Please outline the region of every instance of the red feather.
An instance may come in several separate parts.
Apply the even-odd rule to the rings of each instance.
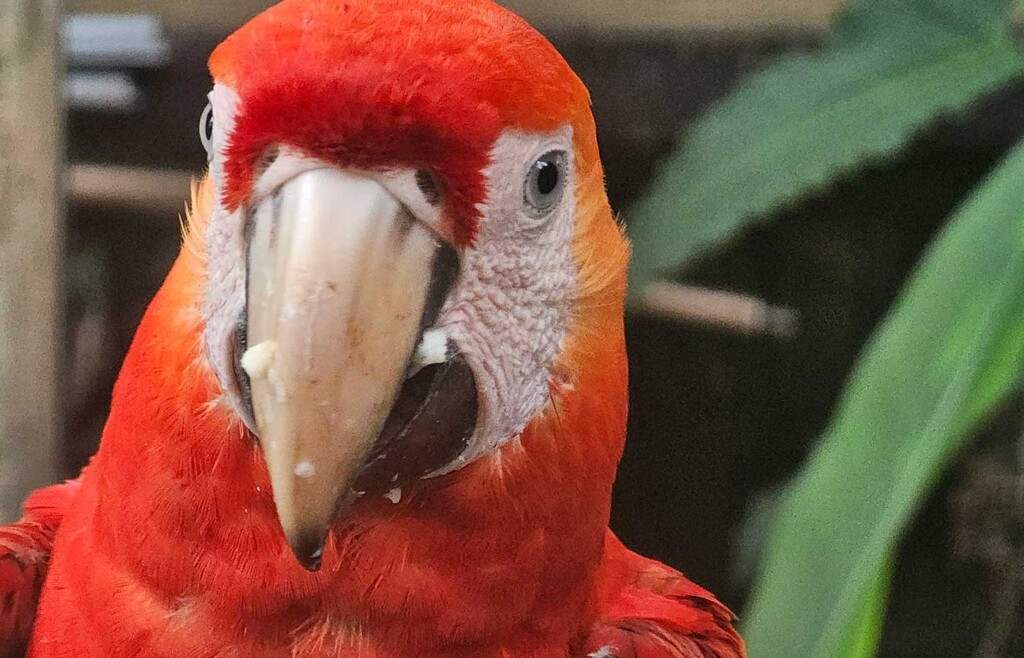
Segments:
[[[598,621],[584,643],[582,653],[588,656],[627,658],[740,658],[745,655],[744,643],[733,626],[736,617],[711,594],[669,567],[631,552],[609,531],[607,535],[605,553],[599,577],[599,588],[612,586],[612,591],[607,593]]]
[[[13,658],[23,655],[35,617],[39,596],[48,567],[53,539],[67,509],[79,489],[78,480],[36,491],[26,502],[24,516],[17,522],[0,528],[0,658]]]
[[[289,145],[321,160],[355,168],[413,167],[430,169],[442,184],[451,233],[459,246],[472,244],[485,192],[483,170],[489,162],[489,149],[503,127],[545,132],[590,113],[588,92],[554,48],[519,17],[491,3],[472,0],[459,2],[387,0],[348,2],[303,0],[284,2],[263,13],[219,47],[210,60],[215,78],[233,87],[242,99],[226,162],[225,204],[232,209],[246,201],[261,162],[272,145]],[[316,38],[310,38],[311,25],[315,25]]]

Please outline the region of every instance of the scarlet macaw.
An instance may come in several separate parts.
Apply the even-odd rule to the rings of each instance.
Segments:
[[[210,153],[210,173],[194,192],[183,249],[143,320],[122,369],[99,451],[78,480],[34,494],[20,523],[0,529],[0,643],[8,653],[25,644],[31,658],[101,657],[605,658],[739,657],[745,652],[726,607],[676,571],[628,551],[607,528],[612,486],[627,427],[627,371],[622,315],[628,246],[608,206],[587,90],[551,45],[518,17],[487,0],[285,0],[224,41],[209,61],[215,84],[200,130]]]

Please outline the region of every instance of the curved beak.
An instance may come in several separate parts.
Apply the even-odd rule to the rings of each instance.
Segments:
[[[336,510],[350,503],[356,478],[395,402],[422,333],[425,310],[430,302],[432,270],[441,244],[432,231],[417,220],[383,186],[368,178],[326,168],[300,174],[259,204],[251,216],[249,241],[246,351],[241,362],[249,376],[256,429],[269,473],[279,520],[294,553],[307,569],[318,569],[322,547]]]

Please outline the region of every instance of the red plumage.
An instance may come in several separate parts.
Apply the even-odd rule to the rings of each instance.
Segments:
[[[286,0],[221,45],[210,62],[214,76],[239,94],[239,115],[228,153],[224,202],[244,204],[266,148],[281,143],[344,167],[428,166],[442,180],[456,242],[471,245],[491,142],[503,130],[540,131],[571,124],[575,150],[578,212],[571,248],[578,269],[571,330],[551,371],[550,402],[515,440],[453,473],[404,487],[400,504],[368,496],[355,502],[332,528],[318,573],[299,567],[281,533],[262,456],[252,436],[224,404],[204,350],[205,231],[215,191],[208,179],[193,204],[189,242],[145,315],[121,372],[99,452],[77,484],[45,491],[30,502],[24,521],[0,530],[0,547],[14,557],[0,556],[0,641],[11,647],[25,636],[54,531],[59,524],[29,652],[31,658],[230,658],[583,658],[589,654],[642,658],[737,658],[745,654],[728,609],[673,570],[629,552],[607,529],[612,485],[624,442],[627,410],[627,369],[623,323],[627,245],[608,208],[587,91],[549,44],[521,20],[487,0]]]
[[[734,615],[711,594],[663,564],[642,557],[626,549],[610,531],[607,536],[598,588],[610,585],[611,593],[598,619],[583,645],[582,654],[591,655],[605,650],[618,658],[731,658],[745,654],[743,644],[733,628]]]
[[[210,61],[213,75],[236,89],[243,101],[232,137],[226,171],[225,201],[231,208],[245,201],[268,147],[291,144],[311,156],[357,168],[422,167],[432,169],[442,184],[449,217],[457,218],[452,230],[458,244],[471,244],[479,216],[476,205],[485,200],[483,169],[488,163],[489,149],[502,128],[512,124],[526,130],[547,131],[564,122],[589,117],[588,95],[581,81],[562,62],[556,50],[519,17],[485,2],[405,2],[401,0],[376,0],[372,2],[284,2],[268,10],[219,47]],[[310,38],[310,25],[316,25],[316,38]]]
[[[24,654],[36,612],[38,597],[43,585],[49,563],[53,540],[66,509],[78,491],[79,482],[74,481],[36,491],[26,502],[24,516],[20,521],[0,528],[0,658],[18,658]]]

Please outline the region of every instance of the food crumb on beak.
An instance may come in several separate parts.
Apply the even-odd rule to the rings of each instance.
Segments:
[[[391,501],[394,504],[398,504],[401,500],[402,492],[400,487],[396,487],[384,495],[384,497]]]
[[[241,359],[241,365],[250,378],[255,379],[266,379],[270,369],[274,362],[277,344],[275,340],[266,340],[255,345],[246,350]]]
[[[310,460],[304,460],[295,465],[294,474],[298,477],[307,479],[313,477],[316,473],[315,465]]]
[[[425,330],[412,358],[412,366],[409,374],[413,374],[425,366],[442,363],[447,359],[448,339],[448,331],[442,328],[434,328]]]

